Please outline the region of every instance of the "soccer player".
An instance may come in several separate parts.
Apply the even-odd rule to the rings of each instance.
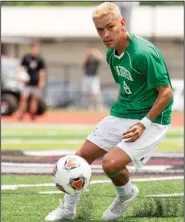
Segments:
[[[120,218],[127,209],[130,204],[135,200],[139,192],[138,188],[130,182],[128,170],[126,166],[132,162],[138,171],[149,160],[152,154],[155,149],[163,139],[167,132],[171,121],[171,110],[173,102],[173,96],[171,84],[168,71],[163,57],[160,51],[150,42],[143,38],[137,36],[126,31],[126,22],[121,16],[119,8],[114,3],[108,2],[104,2],[95,8],[93,15],[93,20],[98,33],[103,42],[108,48],[106,58],[112,72],[113,77],[116,83],[120,84],[120,90],[117,102],[114,103],[110,111],[110,115],[105,118],[97,125],[95,129],[87,138],[81,149],[75,153],[87,160],[89,164],[99,157],[103,156],[102,165],[104,172],[112,181],[117,194],[115,199],[103,214],[103,221],[114,221]],[[80,198],[80,194],[71,195],[65,194],[64,199],[64,203],[46,217],[46,221],[50,221],[72,219],[76,216],[76,206]]]

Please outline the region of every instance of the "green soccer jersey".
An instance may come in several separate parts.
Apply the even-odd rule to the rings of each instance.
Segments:
[[[163,57],[159,50],[155,47],[152,43],[145,39],[132,34],[131,34],[130,38],[130,42],[128,46],[124,52],[120,56],[116,56],[115,49],[108,49],[106,57],[107,61],[110,66],[115,82],[120,85],[120,91],[119,100],[113,104],[110,113],[110,115],[123,118],[142,119],[149,111],[155,102],[157,98],[158,94],[157,88],[162,86],[171,85],[169,74]],[[171,120],[171,112],[173,101],[173,97],[167,106],[157,118],[153,122],[164,125],[170,124]]]

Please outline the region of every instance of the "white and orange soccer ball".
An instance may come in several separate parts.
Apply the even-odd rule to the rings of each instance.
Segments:
[[[53,178],[54,182],[58,188],[60,190],[66,193],[71,194],[79,193],[84,190],[86,189],[90,182],[92,173],[90,165],[88,164],[86,160],[76,155],[66,155],[58,160],[53,170]]]

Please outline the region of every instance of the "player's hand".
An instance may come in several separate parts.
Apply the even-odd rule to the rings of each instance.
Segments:
[[[44,82],[39,82],[39,86],[38,84],[39,88],[44,88],[45,85]]]
[[[130,127],[127,131],[123,132],[123,134],[122,135],[125,142],[135,142],[141,135],[145,129],[145,127],[139,122]]]

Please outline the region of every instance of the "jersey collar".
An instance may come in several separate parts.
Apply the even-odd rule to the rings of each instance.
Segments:
[[[129,33],[130,35],[130,43],[126,49],[126,50],[121,53],[122,54],[118,56],[117,54],[116,56],[116,49],[114,49],[114,56],[119,59],[120,59],[124,56],[125,52],[130,46],[132,42],[133,34]]]
[[[121,59],[124,55],[125,51],[122,52],[121,55],[117,56],[119,55],[116,55],[116,49],[114,49],[114,56],[119,59]]]

